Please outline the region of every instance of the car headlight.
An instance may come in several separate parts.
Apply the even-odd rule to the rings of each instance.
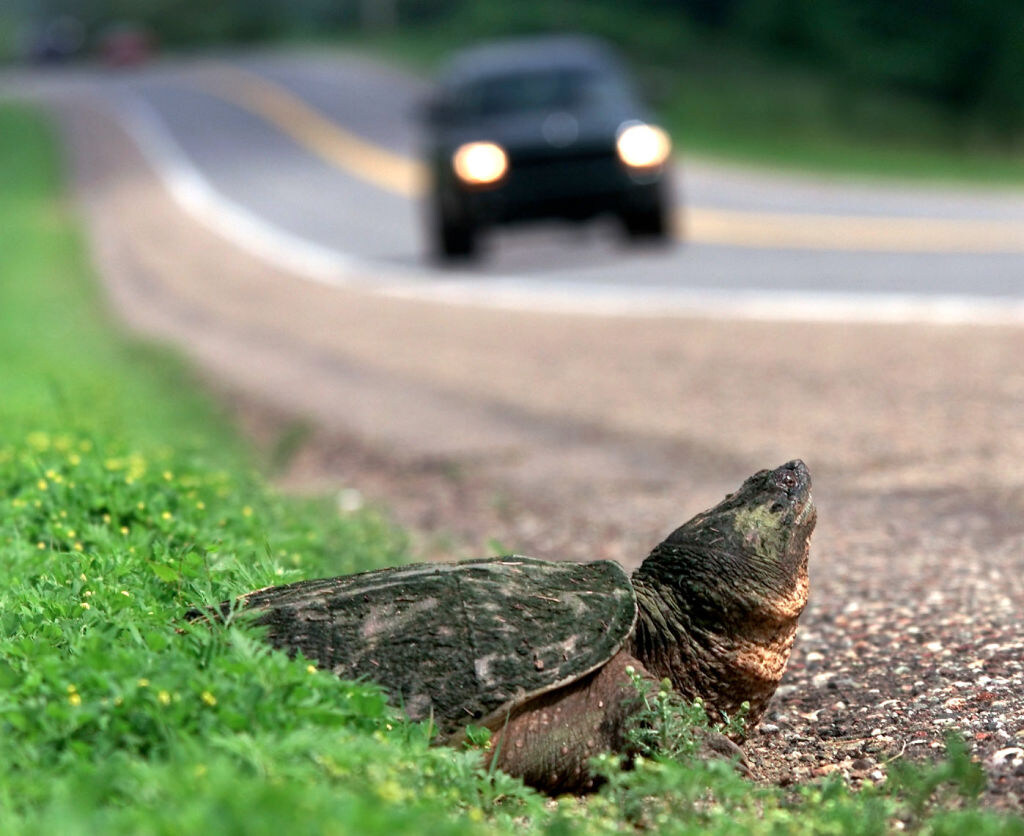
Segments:
[[[659,127],[640,122],[626,122],[619,129],[616,142],[617,153],[621,161],[630,167],[639,168],[652,168],[662,165],[668,158],[671,152],[671,142],[667,133]]]
[[[506,152],[496,143],[480,141],[463,144],[452,155],[452,166],[457,177],[467,184],[482,185],[495,183],[504,176],[508,168],[508,160]]]

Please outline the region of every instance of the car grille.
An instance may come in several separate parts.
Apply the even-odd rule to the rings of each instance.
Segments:
[[[513,154],[510,158],[509,171],[510,184],[518,189],[525,188],[540,196],[549,194],[554,196],[570,193],[586,193],[592,191],[603,191],[621,178],[621,167],[614,151],[605,149],[557,150]]]

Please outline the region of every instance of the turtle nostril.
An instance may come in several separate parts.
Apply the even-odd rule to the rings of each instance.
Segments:
[[[776,481],[778,486],[788,491],[797,485],[798,481],[796,474],[791,470],[786,469],[778,473]]]

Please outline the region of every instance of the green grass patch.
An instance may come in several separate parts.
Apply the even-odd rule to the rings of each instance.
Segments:
[[[1022,821],[979,811],[973,806],[983,781],[979,768],[954,739],[947,759],[934,767],[899,770],[887,786],[854,793],[835,780],[788,793],[747,783],[723,762],[693,763],[686,730],[695,720],[664,691],[645,695],[638,740],[648,752],[628,771],[610,755],[598,763],[608,782],[596,797],[550,802],[505,775],[482,770],[478,751],[430,747],[428,727],[403,721],[372,684],[342,682],[303,659],[272,652],[245,623],[189,625],[182,616],[193,605],[211,604],[257,587],[305,577],[365,570],[407,559],[405,537],[372,512],[340,515],[330,500],[292,500],[267,489],[244,446],[174,357],[120,337],[108,322],[62,193],[53,135],[39,114],[0,105],[0,318],[0,834],[173,834],[192,832],[263,834],[526,833],[887,833],[897,821],[923,832],[1021,833]]]

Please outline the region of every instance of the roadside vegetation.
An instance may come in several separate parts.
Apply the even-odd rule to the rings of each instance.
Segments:
[[[46,24],[70,12],[82,27],[81,54],[87,55],[112,20],[133,20],[148,26],[166,48],[177,49],[229,43],[314,42],[375,49],[404,62],[432,68],[449,50],[482,38],[553,31],[583,31],[604,37],[619,47],[636,70],[647,93],[684,151],[778,165],[865,174],[968,179],[997,184],[1024,183],[1024,10],[1016,0],[897,3],[874,0],[519,0],[512,14],[501,0],[353,0],[328,4],[319,0],[265,0],[259,3],[220,4],[213,10],[202,0],[180,0],[176,3],[143,3],[138,0],[99,0],[85,5],[69,0],[14,0],[0,18],[0,61],[37,41]]]
[[[401,562],[409,557],[403,534],[372,510],[340,514],[332,501],[282,497],[266,485],[250,452],[175,357],[112,330],[64,194],[54,138],[41,115],[20,107],[0,106],[0,231],[0,640],[0,832],[6,834],[183,833],[552,833],[886,833],[898,824],[926,833],[1023,833],[1024,821],[975,809],[984,774],[954,738],[944,761],[929,767],[892,767],[888,783],[854,792],[835,779],[786,791],[752,785],[723,762],[693,763],[690,728],[700,717],[665,691],[637,694],[644,706],[635,741],[645,754],[630,771],[608,756],[599,761],[607,785],[593,798],[547,800],[509,777],[480,768],[478,749],[429,748],[430,728],[402,721],[371,684],[341,682],[309,661],[270,651],[244,623],[188,625],[182,616],[193,605],[211,604],[258,587],[311,576],[351,572]]]

